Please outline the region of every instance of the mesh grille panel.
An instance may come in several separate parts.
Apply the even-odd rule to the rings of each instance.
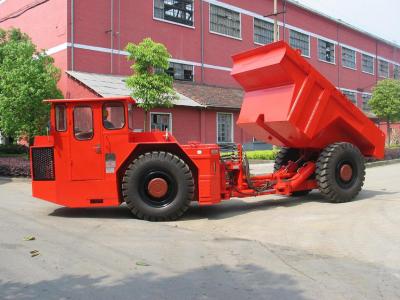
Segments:
[[[33,179],[38,181],[43,180],[55,180],[54,167],[54,155],[53,148],[32,148],[32,159]]]

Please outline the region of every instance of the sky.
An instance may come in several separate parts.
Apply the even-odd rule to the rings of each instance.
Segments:
[[[400,45],[400,0],[297,0],[299,3],[337,19],[341,19],[347,23],[371,33],[389,41],[394,42]]]

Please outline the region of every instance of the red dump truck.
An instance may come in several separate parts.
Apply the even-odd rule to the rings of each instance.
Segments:
[[[94,207],[119,206],[124,202],[136,217],[152,221],[176,220],[183,215],[193,200],[200,205],[211,205],[236,197],[247,197],[271,194],[294,196],[305,195],[316,188],[331,202],[344,202],[352,200],[361,190],[365,175],[364,157],[382,158],[384,154],[384,134],[355,106],[297,52],[281,41],[233,56],[232,75],[246,92],[237,125],[258,139],[282,147],[276,159],[273,173],[256,176],[251,175],[248,162],[241,146],[236,144],[222,145],[193,143],[181,146],[169,132],[134,132],[132,126],[132,112],[136,106],[135,100],[129,97],[107,98],[47,100],[51,105],[51,126],[49,136],[37,136],[31,151],[31,163],[33,196],[68,207]]]

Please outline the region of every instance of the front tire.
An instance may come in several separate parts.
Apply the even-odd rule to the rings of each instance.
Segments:
[[[349,202],[358,195],[364,183],[365,177],[365,166],[364,157],[357,147],[349,143],[335,143],[325,148],[321,153],[318,159],[316,169],[316,177],[319,189],[324,196],[330,201],[336,203]]]
[[[185,213],[194,197],[194,181],[192,173],[187,164],[177,156],[171,153],[154,151],[141,155],[130,164],[124,175],[122,185],[122,191],[124,199],[128,207],[137,218],[152,221],[167,221],[179,219]]]

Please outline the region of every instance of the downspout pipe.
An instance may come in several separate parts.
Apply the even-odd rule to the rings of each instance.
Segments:
[[[111,39],[111,63],[110,61],[111,66],[110,73],[113,74],[113,61],[114,43],[114,0],[111,0],[111,33],[110,31]]]
[[[74,0],[71,0],[70,5],[71,5],[70,9],[71,17],[70,15],[71,21],[70,29],[71,33],[71,63],[70,67],[71,71],[74,71]]]

